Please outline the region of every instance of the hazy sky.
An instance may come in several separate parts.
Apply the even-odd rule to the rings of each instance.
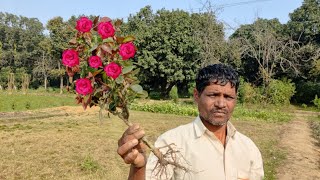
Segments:
[[[66,21],[71,15],[94,15],[107,16],[111,18],[122,18],[126,19],[130,14],[134,14],[147,5],[150,5],[154,11],[163,8],[170,10],[179,8],[191,12],[197,12],[202,9],[204,0],[111,0],[32,0],[0,0],[0,11],[28,17],[36,17],[45,25],[48,20],[54,17],[59,16],[63,17]],[[217,9],[217,16],[218,20],[226,24],[226,28],[229,35],[230,32],[241,24],[245,24],[252,23],[256,17],[271,19],[272,18],[278,18],[282,23],[286,23],[289,18],[289,13],[293,12],[293,10],[301,6],[303,0],[210,0],[211,4]]]

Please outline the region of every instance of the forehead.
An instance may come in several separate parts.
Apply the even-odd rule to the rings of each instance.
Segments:
[[[230,82],[229,82],[224,85],[219,84],[215,83],[211,83],[207,86],[205,87],[204,92],[216,92],[230,94],[236,94],[236,90],[234,85],[233,88]]]

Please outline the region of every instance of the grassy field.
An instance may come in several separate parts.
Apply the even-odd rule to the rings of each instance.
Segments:
[[[19,93],[8,94],[8,93],[0,91],[0,112],[19,111],[31,110],[43,108],[62,106],[71,106],[76,105],[75,102],[75,95],[71,95],[69,94],[65,95],[61,95],[57,93],[49,93],[43,92],[41,93],[37,92],[33,92],[26,95]]]
[[[98,118],[98,109],[90,109],[84,112],[81,107],[64,107],[42,109],[29,111],[0,113],[0,179],[103,179],[122,180],[127,178],[128,166],[124,164],[116,152],[118,139],[126,128],[122,121],[116,117],[106,118],[101,124]],[[281,130],[281,123],[272,122],[245,120],[246,121],[234,120],[234,123],[238,130],[252,138],[262,152],[266,177],[265,179],[274,179],[274,176],[276,168],[284,157],[284,152],[277,148],[277,144]],[[154,141],[158,135],[169,129],[192,121],[195,117],[144,112],[136,111],[132,111],[131,116],[132,121],[142,124],[147,134],[148,139]]]

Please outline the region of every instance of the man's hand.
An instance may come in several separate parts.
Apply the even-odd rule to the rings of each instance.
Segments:
[[[136,124],[129,127],[118,141],[118,151],[117,149],[118,154],[122,157],[125,163],[130,164],[134,167],[136,168],[140,168],[145,166],[146,164],[146,159],[145,150],[142,146],[143,142],[139,143],[139,139],[141,139],[145,134],[145,132]]]

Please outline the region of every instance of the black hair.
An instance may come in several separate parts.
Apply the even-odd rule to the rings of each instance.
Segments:
[[[235,87],[236,92],[238,91],[239,83],[239,78],[238,74],[232,67],[222,64],[212,64],[200,69],[197,75],[195,80],[196,82],[196,88],[199,94],[201,94],[205,88],[207,86],[211,84],[218,84],[223,86],[227,84],[229,82],[231,83],[231,87]]]

